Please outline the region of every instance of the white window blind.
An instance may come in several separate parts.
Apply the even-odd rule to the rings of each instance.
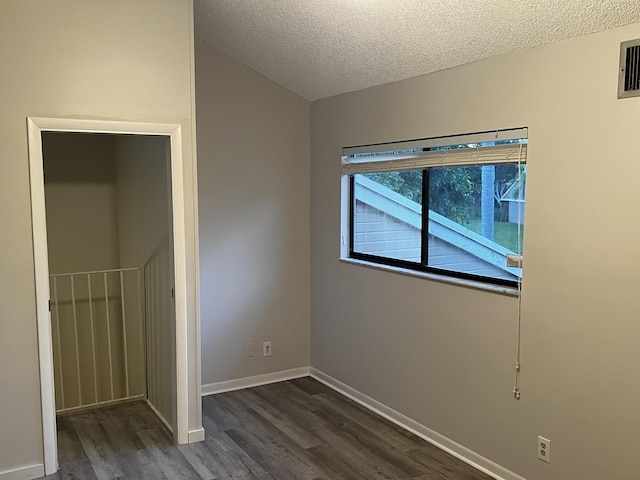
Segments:
[[[527,128],[522,128],[450,137],[446,137],[355,147],[347,147],[343,149],[342,164],[342,173],[346,175],[358,173],[367,173],[418,169],[439,166],[485,165],[502,163],[525,162],[527,150]],[[511,141],[515,143],[504,143]]]

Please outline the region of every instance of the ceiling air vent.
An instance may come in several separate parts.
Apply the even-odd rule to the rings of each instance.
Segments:
[[[624,98],[640,96],[640,39],[629,41],[621,43],[620,62],[620,70],[618,92],[618,98]]]

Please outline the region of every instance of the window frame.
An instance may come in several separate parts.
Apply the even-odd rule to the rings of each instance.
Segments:
[[[421,258],[419,263],[355,251],[355,210],[356,206],[355,175],[370,173],[366,171],[343,173],[342,190],[342,239],[341,260],[354,260],[370,263],[382,268],[386,266],[408,271],[429,274],[447,279],[472,282],[489,286],[518,288],[522,281],[523,269],[518,279],[512,280],[487,276],[435,267],[428,265],[429,243],[429,215],[423,212],[429,212],[429,173],[434,168],[448,167],[444,164],[440,166],[432,165],[414,169],[422,172],[422,188],[421,243]],[[452,145],[450,138],[460,139],[466,136],[442,137],[438,139],[424,139],[436,147],[438,142],[442,146]],[[391,144],[380,144],[363,148],[375,147],[380,151],[400,150],[396,147],[404,142],[398,142]],[[501,162],[508,164],[526,165],[526,156],[516,161]],[[524,140],[527,144],[528,135],[524,134],[512,139]],[[384,171],[394,172],[399,170],[388,169]],[[478,135],[497,132],[482,132]],[[458,165],[449,165],[450,168]]]

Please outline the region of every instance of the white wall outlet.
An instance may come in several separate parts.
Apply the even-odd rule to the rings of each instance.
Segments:
[[[272,354],[272,346],[271,341],[265,341],[267,342],[263,342],[263,355],[264,357],[271,356]]]
[[[551,455],[551,445],[550,440],[541,436],[538,436],[537,445],[537,458],[547,463],[550,463]]]
[[[245,356],[248,357],[253,357],[254,355],[254,344],[252,343],[249,343],[245,344]]]

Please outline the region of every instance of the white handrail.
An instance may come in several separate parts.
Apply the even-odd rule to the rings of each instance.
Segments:
[[[78,387],[79,403],[83,405],[82,396],[82,390],[80,370],[80,361],[78,335],[77,320],[77,316],[75,294],[75,287],[74,278],[73,274],[70,278],[71,290],[72,306],[74,333],[75,348],[76,368]]]
[[[120,270],[119,278],[120,277],[121,306],[122,316],[123,342],[123,349],[125,370],[125,378],[126,396],[129,397],[129,379],[128,356],[127,330],[126,323],[125,299],[124,282],[124,272]]]
[[[97,371],[96,352],[95,341],[94,320],[92,300],[92,296],[91,275],[87,275],[88,299],[89,306],[90,324],[91,329],[92,351],[92,360],[94,383],[94,401],[98,402],[98,394]]]
[[[50,274],[49,277],[56,277],[75,276],[96,274],[111,273],[123,272],[132,271],[138,271],[141,269],[137,267],[130,267],[132,268],[114,269],[99,270],[91,271],[87,271],[67,273]]]
[[[56,322],[56,338],[57,342],[58,352],[62,352],[61,345],[60,328],[60,324],[59,311],[57,307],[58,303],[58,298],[57,279],[55,276],[53,279],[55,314]],[[59,372],[60,392],[61,398],[62,408],[65,409],[65,394],[63,372],[62,364],[62,360],[60,357],[58,362]]]
[[[144,316],[143,305],[143,297],[142,293],[143,289],[142,280],[142,273],[141,269],[138,269],[137,274],[137,281],[138,309],[139,323],[140,351],[145,353],[141,356],[142,364],[142,370],[144,374],[143,378],[147,379],[147,358],[145,341],[146,337],[146,327],[145,329],[146,320]],[[146,398],[148,391],[148,386],[146,381],[144,381],[144,395]]]

